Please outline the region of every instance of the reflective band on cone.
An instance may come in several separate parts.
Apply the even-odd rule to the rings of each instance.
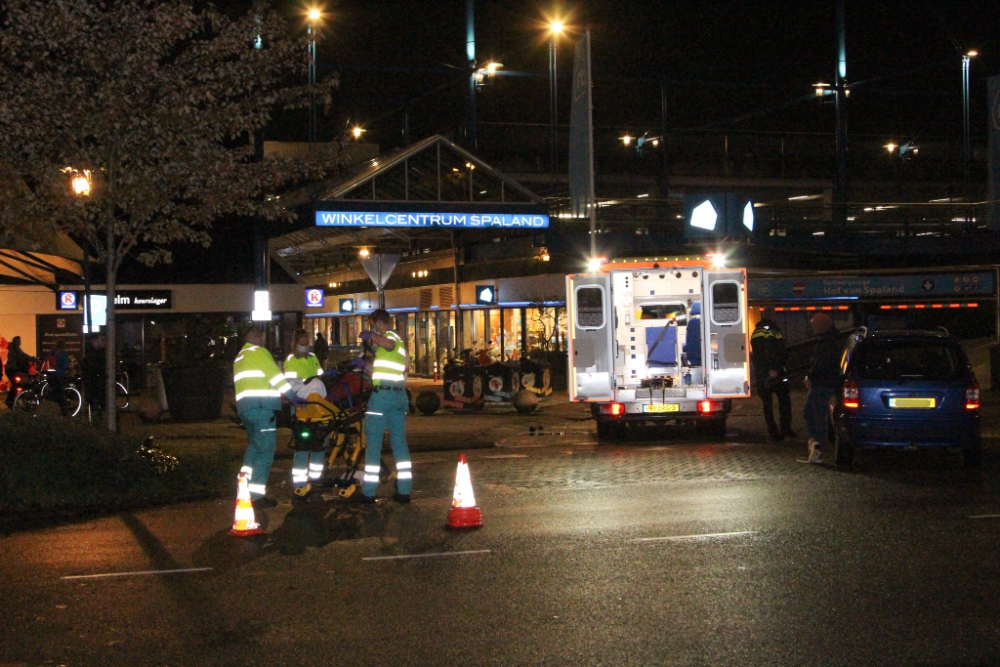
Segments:
[[[448,528],[475,528],[483,525],[481,510],[477,507],[472,486],[470,473],[466,457],[464,453],[460,455],[457,471],[452,504],[448,514]]]
[[[229,534],[243,537],[266,533],[255,520],[254,512],[248,486],[247,478],[244,473],[240,473],[238,480],[238,495],[235,508],[235,517],[233,527]]]

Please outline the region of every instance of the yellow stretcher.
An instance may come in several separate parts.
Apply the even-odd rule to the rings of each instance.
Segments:
[[[318,394],[311,394],[304,405],[295,406],[292,424],[294,448],[315,451],[327,451],[325,486],[337,488],[340,496],[348,498],[359,489],[363,480],[365,457],[365,441],[363,421],[367,401],[360,401],[348,408],[339,407]],[[381,461],[380,482],[392,481],[396,473]]]

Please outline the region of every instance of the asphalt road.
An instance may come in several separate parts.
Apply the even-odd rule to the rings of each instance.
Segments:
[[[1000,462],[991,448],[983,471],[967,471],[950,455],[868,456],[854,472],[799,464],[803,446],[751,443],[737,425],[722,443],[683,439],[667,444],[594,445],[591,423],[575,423],[537,435],[509,438],[499,447],[468,452],[473,482],[486,521],[482,529],[458,533],[444,529],[455,471],[454,452],[416,454],[414,502],[402,507],[387,497],[364,509],[335,499],[302,508],[285,503],[266,513],[267,537],[231,538],[232,502],[192,503],[0,537],[0,617],[4,627],[0,665],[1000,665]]]

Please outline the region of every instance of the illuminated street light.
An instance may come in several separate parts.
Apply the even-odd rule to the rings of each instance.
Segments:
[[[359,252],[359,256],[363,258],[367,258],[370,254],[370,251],[366,248],[362,248]]]
[[[366,132],[366,129],[364,129],[359,126],[355,126],[351,132],[352,135],[356,140],[361,138],[362,134]]]
[[[964,195],[966,202],[971,201],[971,150],[970,127],[970,69],[971,59],[979,54],[976,50],[971,50],[962,56],[962,84],[963,106],[963,157],[965,172],[965,190]],[[970,222],[971,212],[967,206],[966,211],[967,226]]]
[[[623,143],[626,147],[630,146],[634,138],[627,133],[623,136],[619,138]]]
[[[74,175],[71,180],[71,186],[75,195],[80,196],[90,196],[92,191],[92,185],[89,171],[84,171]]]
[[[322,13],[318,8],[313,8],[308,11],[308,16],[309,20],[313,22],[317,21],[322,17]]]
[[[557,142],[558,94],[557,67],[557,52],[556,43],[565,28],[564,22],[556,18],[549,23],[549,65],[550,109],[550,192],[555,193],[555,176],[558,171],[558,158],[556,146]]]
[[[894,152],[898,146],[894,143],[890,141],[888,144],[884,145],[884,147],[890,154]]]

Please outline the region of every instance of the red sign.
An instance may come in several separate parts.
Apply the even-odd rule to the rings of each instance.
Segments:
[[[792,289],[793,293],[797,296],[802,296],[805,292],[806,287],[804,282],[798,281],[792,284]]]

